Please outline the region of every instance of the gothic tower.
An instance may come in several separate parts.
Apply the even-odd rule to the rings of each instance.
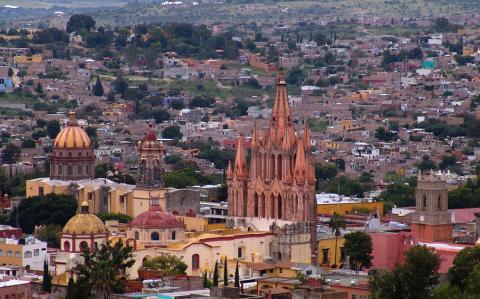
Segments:
[[[149,128],[144,138],[137,143],[138,160],[138,167],[139,171],[138,184],[145,187],[161,187],[163,184],[162,176],[163,172],[163,143],[157,140],[153,124],[149,124]]]
[[[433,174],[425,175],[420,174],[417,181],[416,196],[416,212],[412,221],[411,229],[420,242],[427,242],[448,241],[452,241],[452,232],[451,215],[448,211],[448,193],[445,181],[434,176]]]
[[[311,157],[310,134],[306,124],[303,130],[303,134],[295,130],[293,126],[285,79],[282,75],[278,80],[275,100],[269,127],[263,131],[263,136],[260,140],[258,128],[255,123],[253,132],[250,165],[248,171],[242,135],[238,140],[235,164],[233,168],[229,164],[227,172],[229,215],[235,217],[247,217],[298,222],[313,222],[315,218],[315,197],[314,193],[315,181],[313,161]]]

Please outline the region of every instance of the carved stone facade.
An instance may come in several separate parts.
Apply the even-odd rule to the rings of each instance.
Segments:
[[[242,135],[238,140],[235,164],[233,170],[230,164],[227,170],[229,215],[236,217],[252,217],[276,220],[277,219],[295,222],[312,222],[315,218],[315,197],[314,193],[315,181],[313,160],[311,154],[310,134],[306,124],[302,134],[293,128],[290,107],[289,107],[286,83],[283,77],[280,77],[277,83],[277,90],[269,128],[265,129],[261,141],[256,124],[253,133],[251,158],[249,172],[247,168]]]
[[[253,130],[250,166],[248,170],[246,161],[243,136],[239,136],[234,167],[229,163],[227,173],[228,197],[228,214],[232,219],[232,223],[242,223],[241,219],[250,219],[244,223],[247,225],[257,221],[269,223],[301,223],[307,228],[305,232],[300,234],[296,233],[291,235],[293,244],[299,238],[298,242],[310,244],[310,251],[312,263],[316,264],[317,249],[316,236],[316,211],[314,162],[311,153],[310,133],[306,123],[302,133],[293,127],[286,85],[284,77],[280,76],[277,82],[277,89],[269,127],[264,130],[261,139],[256,123]],[[275,252],[274,258],[282,260],[292,254],[285,251],[285,247],[280,247]]]
[[[144,139],[140,140],[137,144],[139,177],[138,178],[138,185],[145,187],[159,187],[163,186],[163,157],[164,151],[162,142],[157,140],[153,125],[149,125],[149,129],[146,134]]]
[[[412,220],[411,230],[417,235],[419,241],[423,242],[452,241],[452,232],[451,215],[448,211],[448,191],[446,187],[446,182],[432,175],[424,175],[420,174],[417,181],[416,196],[416,212]]]

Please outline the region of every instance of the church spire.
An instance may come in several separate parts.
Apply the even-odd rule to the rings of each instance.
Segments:
[[[252,148],[255,148],[259,146],[260,144],[259,138],[259,134],[256,121],[254,123],[254,127],[252,139]]]
[[[305,120],[304,132],[303,139],[303,145],[306,151],[309,152],[311,151],[311,146],[310,131],[308,127],[307,121]]]
[[[227,179],[231,179],[233,176],[231,161],[229,159],[227,170]]]
[[[288,95],[285,78],[283,74],[280,74],[277,81],[277,87],[272,114],[270,122],[270,138],[274,146],[279,147],[282,145],[282,141],[285,134],[285,130],[290,130],[292,132],[293,129],[291,121],[291,112],[288,100]]]
[[[245,153],[243,145],[244,141],[243,135],[240,135],[238,139],[236,156],[234,170],[234,177],[237,178],[246,178],[247,173],[246,166]]]
[[[307,172],[305,153],[302,140],[301,141],[301,137],[297,137],[297,153],[295,163],[294,177],[297,184],[298,185],[304,185],[306,176],[306,170]]]

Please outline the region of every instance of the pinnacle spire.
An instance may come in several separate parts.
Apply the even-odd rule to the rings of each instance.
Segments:
[[[231,179],[233,176],[231,161],[229,159],[227,170],[227,179]]]
[[[298,185],[302,185],[305,183],[306,173],[306,162],[305,153],[302,140],[301,141],[301,137],[297,137],[297,153],[295,163],[294,177],[296,182]]]
[[[245,155],[244,146],[243,148],[244,138],[242,134],[238,139],[236,156],[234,170],[234,177],[237,178],[246,178],[247,173]]]
[[[252,139],[252,148],[255,148],[259,146],[260,144],[259,138],[259,134],[256,120],[254,123],[254,127]]]
[[[304,132],[303,139],[304,147],[307,152],[310,152],[311,148],[311,144],[310,131],[308,127],[307,121],[305,121]]]

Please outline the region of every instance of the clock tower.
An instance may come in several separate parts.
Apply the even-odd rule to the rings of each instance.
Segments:
[[[411,230],[420,242],[439,242],[452,241],[452,232],[451,215],[448,211],[448,193],[445,180],[435,177],[431,172],[428,176],[420,174],[417,181],[416,196],[416,211],[412,219]]]

